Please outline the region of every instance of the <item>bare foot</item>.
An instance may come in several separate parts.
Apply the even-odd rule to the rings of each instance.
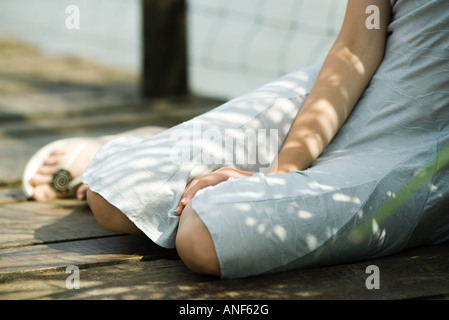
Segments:
[[[83,173],[99,149],[108,141],[100,138],[85,142],[71,142],[52,152],[42,165],[32,177],[29,182],[34,188],[33,198],[37,201],[46,201],[63,197],[73,196],[73,194],[66,193],[66,194],[59,193],[51,187],[53,176],[57,171],[64,168],[69,170],[69,171],[74,178],[80,177]],[[87,186],[82,186],[77,189],[76,195],[78,199],[84,200],[86,196]],[[70,162],[68,169],[64,167]]]
[[[51,153],[41,166],[31,178],[29,182],[34,189],[33,198],[37,201],[46,201],[58,198],[73,196],[73,194],[69,193],[64,194],[56,192],[51,185],[54,174],[61,169],[67,169],[71,174],[73,178],[81,177],[90,162],[94,157],[98,150],[110,141],[118,137],[131,136],[138,136],[144,138],[149,138],[167,129],[165,127],[151,126],[132,130],[121,134],[94,138],[87,142],[70,142]],[[77,188],[76,193],[76,197],[81,200],[86,199],[88,186],[84,184]],[[65,167],[69,164],[68,168]]]

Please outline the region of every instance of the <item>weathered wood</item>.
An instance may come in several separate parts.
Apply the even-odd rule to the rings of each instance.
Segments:
[[[187,76],[186,22],[186,0],[142,0],[143,24],[143,59],[142,82],[142,93],[145,98],[165,96],[182,95],[188,93]]]
[[[41,273],[27,273],[0,283],[0,299],[224,299],[228,300],[237,299],[316,299],[383,299],[444,298],[449,295],[449,280],[447,276],[449,251],[449,244],[439,246],[418,248],[398,255],[351,264],[304,270],[232,280],[223,280],[213,277],[195,275],[185,267],[180,260],[167,260],[162,258],[150,261],[136,261],[124,264],[100,266],[80,270],[80,290],[69,290],[64,286],[67,275],[62,269]],[[367,290],[365,283],[367,278],[366,267],[373,264],[380,268],[380,289]]]
[[[158,109],[153,106],[149,106],[145,109],[142,105],[139,109],[134,109],[130,106],[125,112],[119,112],[119,110],[105,110],[104,114],[99,113],[94,115],[81,116],[77,117],[70,117],[63,119],[40,119],[30,122],[18,124],[13,122],[3,124],[0,130],[0,135],[11,135],[21,137],[28,137],[38,134],[42,135],[47,134],[61,133],[70,134],[81,134],[101,128],[114,128],[116,133],[123,132],[126,128],[135,127],[140,127],[152,125],[156,125],[170,127],[192,118],[200,114],[210,110],[214,107],[218,106],[218,103],[207,103],[205,99],[204,101],[197,104],[191,103],[165,104],[165,110]],[[178,111],[173,110],[174,107],[179,107]],[[185,109],[180,112],[179,109]],[[160,103],[159,107],[164,104]]]
[[[156,245],[146,237],[125,235],[94,239],[51,243],[39,245],[10,248],[0,250],[0,279],[4,279],[24,272],[39,271],[71,265],[76,265],[80,267],[84,265],[115,263],[131,259],[141,259],[146,256],[147,259],[174,254],[171,250],[164,249]]]
[[[0,276],[0,299],[7,299],[176,299],[387,299],[444,298],[449,296],[449,243],[436,246],[418,248],[396,255],[374,260],[336,266],[297,271],[232,280],[220,280],[214,277],[198,276],[189,271],[177,257],[175,251],[161,248],[146,238],[121,235],[116,236],[100,227],[95,221],[85,203],[75,200],[64,199],[46,203],[22,202],[0,206]],[[65,286],[65,268],[68,264],[81,267],[81,290],[68,290]],[[380,290],[368,290],[364,284],[367,278],[366,267],[372,264],[378,266],[380,271]]]
[[[24,201],[26,200],[26,197],[21,188],[16,187],[8,188],[1,188],[0,186],[0,205]],[[18,185],[18,181],[13,181],[15,182],[11,182],[12,185]],[[0,184],[3,183],[6,185],[9,183],[6,181],[0,181]]]
[[[120,91],[133,89],[135,97],[139,78],[137,74],[127,71],[122,68],[115,68],[110,65],[106,66],[102,62],[71,54],[66,56],[46,54],[33,45],[25,42],[12,34],[7,35],[3,33],[4,28],[0,33],[0,106],[3,106],[4,98],[13,96],[20,97],[29,104],[33,102],[39,105],[42,94],[58,94],[65,92],[96,91],[99,96],[117,89]],[[59,105],[55,104],[53,108],[57,109]],[[5,115],[1,110],[0,115]]]
[[[97,223],[85,201],[68,200],[57,200],[45,203],[39,203],[28,201],[0,206],[0,249],[20,246],[72,240],[115,235],[118,234],[106,230]]]

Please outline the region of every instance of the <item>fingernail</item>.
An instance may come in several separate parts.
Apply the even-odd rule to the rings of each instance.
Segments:
[[[186,197],[184,197],[180,202],[184,205],[185,205]]]
[[[178,206],[175,211],[175,214],[177,214],[181,212],[181,205],[178,205]]]

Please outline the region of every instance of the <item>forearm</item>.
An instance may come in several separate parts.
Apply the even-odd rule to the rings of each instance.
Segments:
[[[307,169],[318,157],[331,141],[346,120],[373,76],[383,58],[385,35],[374,34],[369,38],[364,38],[360,35],[355,39],[347,32],[340,35],[328,55],[312,90],[297,116],[270,172],[271,174],[280,173],[286,173],[291,171]]]
[[[337,44],[330,53],[316,82],[306,101],[297,116],[278,156],[278,167],[276,171],[280,173],[306,169],[313,163],[331,141],[349,115],[372,77],[372,72],[367,72],[358,58],[346,48]]]

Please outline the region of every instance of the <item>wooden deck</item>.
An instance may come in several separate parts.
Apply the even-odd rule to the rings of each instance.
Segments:
[[[258,300],[331,299],[449,299],[449,244],[418,248],[396,255],[369,261],[232,280],[226,280],[193,274],[180,261],[175,250],[162,249],[143,237],[113,233],[105,230],[97,224],[85,202],[69,199],[40,203],[26,200],[20,188],[20,180],[24,165],[34,151],[54,139],[71,136],[92,136],[115,132],[148,124],[169,126],[188,119],[217,105],[218,101],[193,97],[140,101],[132,88],[132,78],[120,75],[115,83],[86,83],[81,76],[75,79],[53,81],[51,77],[45,79],[38,70],[23,72],[24,62],[36,68],[37,62],[48,59],[33,51],[26,51],[17,44],[22,55],[14,54],[9,57],[0,51],[0,82],[5,91],[0,94],[0,300],[44,299],[165,299]],[[366,280],[372,274],[365,272],[370,264],[379,267],[380,289],[366,288]],[[73,288],[69,277],[76,275],[76,271],[70,271],[72,266],[79,268],[79,289]],[[103,71],[103,78],[112,79],[117,73]],[[91,67],[95,76],[101,71]],[[15,73],[7,73],[16,66]],[[50,61],[53,67],[58,64],[54,61]],[[16,48],[9,43],[10,50]],[[64,73],[54,71],[59,76]]]
[[[0,209],[0,299],[197,299],[263,299],[447,299],[449,295],[449,244],[414,249],[394,256],[356,263],[233,280],[222,280],[212,277],[196,275],[189,271],[178,258],[175,251],[160,248],[146,238],[112,233],[101,228],[94,219],[85,203],[74,200],[60,200],[47,203],[38,203],[22,200],[19,191],[5,187],[2,191],[3,200]],[[380,272],[380,288],[368,290],[365,283],[370,274],[365,272],[369,265],[376,265]],[[73,265],[79,268],[79,289],[70,289],[66,282],[71,273],[66,273],[67,267]]]

